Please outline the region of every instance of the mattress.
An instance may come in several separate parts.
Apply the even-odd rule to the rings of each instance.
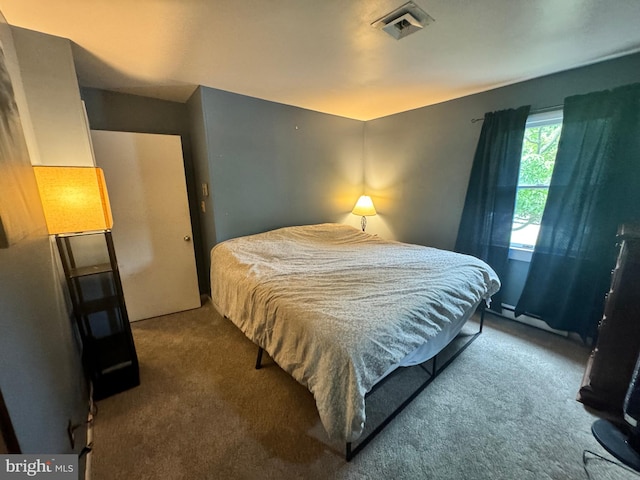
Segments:
[[[468,308],[466,313],[454,319],[450,322],[444,324],[441,330],[438,334],[422,344],[413,351],[409,353],[395,365],[391,365],[387,370],[375,383],[379,382],[398,368],[419,365],[429,360],[441,352],[460,332],[467,321],[476,311],[482,300]]]
[[[213,303],[218,311],[233,322],[248,338],[267,352],[277,364],[310,390],[314,396],[322,424],[331,438],[351,442],[361,435],[365,422],[365,395],[379,380],[425,345],[449,342],[479,302],[489,297],[501,287],[498,277],[488,265],[474,257],[432,248],[386,240],[346,225],[336,224],[321,224],[286,228],[228,240],[217,245],[211,250],[211,290]]]

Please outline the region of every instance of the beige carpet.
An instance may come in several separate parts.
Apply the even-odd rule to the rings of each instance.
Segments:
[[[141,368],[141,386],[99,402],[93,435],[94,447],[91,457],[91,478],[95,480],[120,479],[341,479],[586,479],[581,456],[584,448],[605,454],[589,432],[593,419],[575,399],[589,350],[576,342],[488,315],[484,333],[427,389],[350,463],[344,461],[343,446],[330,443],[322,430],[311,394],[265,357],[263,370],[254,370],[256,349],[231,322],[219,316],[209,303],[200,309],[134,323],[133,330]],[[376,415],[414,374],[410,370],[393,387],[372,396],[370,418]],[[626,472],[596,459],[587,465],[592,479],[628,479]]]

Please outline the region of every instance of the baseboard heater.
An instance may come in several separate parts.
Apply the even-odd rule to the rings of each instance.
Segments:
[[[490,307],[487,311],[490,313],[503,318],[511,320],[559,335],[567,338],[570,334],[566,331],[554,329],[552,328],[539,316],[528,314],[523,314],[516,317],[515,314],[515,306],[502,303],[501,307],[501,311],[499,312]]]

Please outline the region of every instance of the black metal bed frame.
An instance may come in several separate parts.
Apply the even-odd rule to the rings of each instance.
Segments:
[[[420,368],[426,372],[429,376],[392,412],[370,433],[366,436],[353,448],[352,442],[346,442],[345,455],[346,462],[349,462],[363,449],[399,414],[443,371],[482,333],[484,320],[485,308],[485,303],[481,302],[480,322],[478,331],[471,335],[469,339],[452,354],[442,366],[437,367],[437,356],[451,345],[457,336],[437,354],[420,364],[415,365],[411,368]],[[398,368],[373,386],[371,390],[365,395],[365,399],[371,395],[389,380],[395,376],[402,369]],[[264,350],[262,347],[258,347],[255,369],[260,369],[262,366],[262,358]],[[431,363],[431,370],[426,367],[427,363]]]

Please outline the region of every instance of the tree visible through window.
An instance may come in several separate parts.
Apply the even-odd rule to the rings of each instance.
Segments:
[[[525,131],[520,166],[518,185],[510,246],[518,248],[533,249],[537,239],[555,161],[562,124],[562,111],[530,115]]]

